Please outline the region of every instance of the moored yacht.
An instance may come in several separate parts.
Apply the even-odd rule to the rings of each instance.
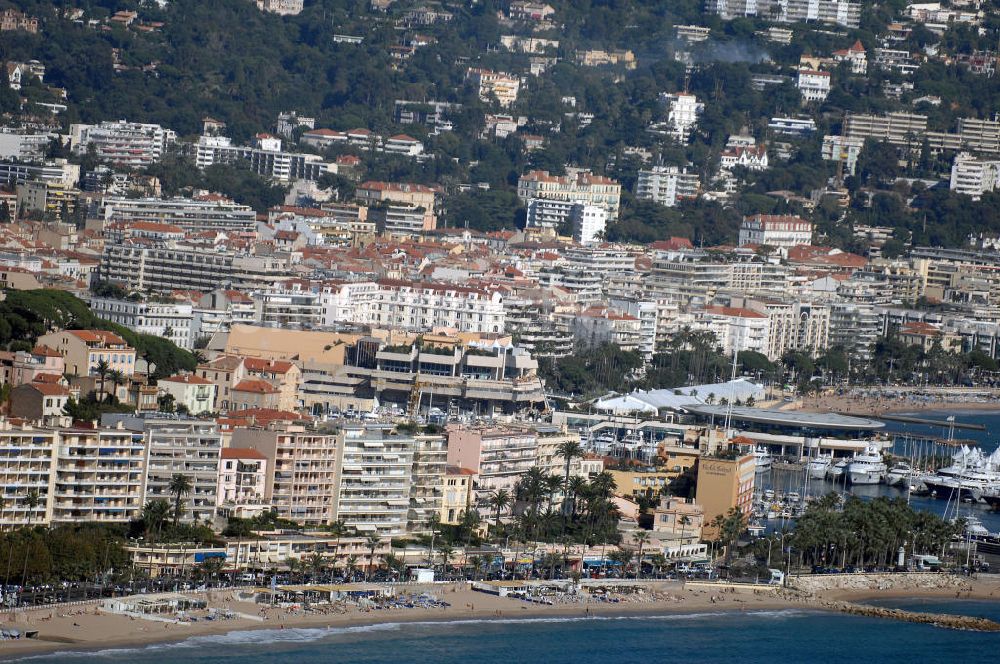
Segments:
[[[914,473],[913,469],[908,463],[900,462],[893,465],[888,471],[885,478],[886,484],[893,486],[901,485],[905,487]]]
[[[769,471],[772,465],[772,458],[767,449],[762,446],[759,446],[754,449],[753,454],[755,460],[757,473],[763,473]]]
[[[883,461],[879,447],[873,444],[869,444],[864,451],[854,455],[847,467],[848,479],[854,485],[865,485],[878,484],[886,474],[887,466]]]
[[[832,455],[820,455],[809,460],[808,469],[809,478],[812,479],[820,480],[825,478],[833,461]]]

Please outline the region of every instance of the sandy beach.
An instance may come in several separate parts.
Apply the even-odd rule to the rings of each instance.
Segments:
[[[388,623],[456,621],[556,617],[577,618],[678,613],[716,612],[730,610],[772,610],[799,605],[768,592],[754,593],[750,591],[728,592],[685,587],[679,582],[652,583],[660,600],[645,594],[641,598],[614,604],[595,601],[551,605],[536,605],[512,598],[503,598],[471,590],[466,584],[407,586],[405,592],[429,592],[452,604],[449,608],[372,610],[367,612],[352,607],[346,614],[325,615],[270,608],[267,620],[259,621],[248,617],[216,622],[201,621],[185,625],[162,623],[101,612],[95,605],[18,612],[13,621],[9,614],[3,618],[3,629],[39,630],[39,638],[0,641],[0,660],[59,651],[79,651],[137,647],[200,636],[223,634],[240,630],[352,627]],[[217,592],[209,600],[210,606],[254,616],[261,610],[259,605],[231,600],[229,592]]]
[[[545,606],[473,591],[465,584],[406,586],[405,592],[429,592],[452,604],[448,608],[371,610],[350,609],[344,614],[320,614],[269,607],[266,620],[254,619],[261,610],[260,605],[233,600],[231,592],[216,591],[208,597],[210,606],[247,615],[226,621],[168,624],[102,612],[92,605],[21,612],[3,619],[5,629],[39,630],[39,639],[0,641],[0,660],[14,660],[26,656],[65,651],[75,652],[144,647],[149,645],[246,630],[280,630],[302,628],[334,629],[393,623],[528,619],[533,618],[588,618],[739,611],[794,609],[824,609],[824,603],[834,601],[862,602],[875,598],[961,598],[1000,600],[1000,577],[963,580],[959,588],[832,589],[809,595],[767,590],[666,581],[651,583],[648,592],[621,603],[613,604],[591,600]]]

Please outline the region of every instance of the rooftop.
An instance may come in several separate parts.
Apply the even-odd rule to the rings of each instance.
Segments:
[[[731,420],[792,427],[843,430],[878,430],[886,425],[882,422],[874,419],[842,415],[834,413],[816,413],[797,411],[785,411],[718,405],[691,404],[687,406],[687,410],[698,415],[723,418],[730,414]]]

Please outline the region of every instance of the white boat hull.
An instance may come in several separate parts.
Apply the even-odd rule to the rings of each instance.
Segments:
[[[848,478],[852,485],[871,485],[881,483],[882,475],[879,471],[853,470],[848,470]]]

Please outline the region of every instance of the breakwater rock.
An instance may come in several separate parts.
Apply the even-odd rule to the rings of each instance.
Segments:
[[[812,594],[835,590],[907,590],[948,589],[965,592],[972,588],[969,578],[945,573],[855,573],[853,574],[805,575],[790,577],[788,585],[803,593]]]
[[[1000,632],[1000,623],[985,618],[959,615],[917,612],[900,609],[887,608],[847,602],[824,602],[820,604],[826,608],[839,611],[846,614],[897,620],[907,622],[926,624],[951,629],[991,632]]]

